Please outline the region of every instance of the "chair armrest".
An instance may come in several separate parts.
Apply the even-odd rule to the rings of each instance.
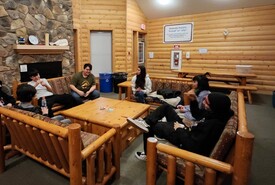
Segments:
[[[207,168],[210,168],[224,173],[228,173],[229,174],[233,172],[233,168],[230,164],[217,160],[201,155],[185,150],[175,147],[160,143],[156,145],[157,150],[158,150],[167,154],[184,159],[186,161],[187,161],[203,166]]]

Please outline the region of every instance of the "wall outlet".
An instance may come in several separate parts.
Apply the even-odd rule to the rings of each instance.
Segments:
[[[149,52],[149,57],[150,59],[154,58],[154,52]]]
[[[190,52],[186,52],[186,59],[189,59],[190,57]]]

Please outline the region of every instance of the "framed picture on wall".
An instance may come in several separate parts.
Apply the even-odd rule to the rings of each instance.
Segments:
[[[186,42],[192,42],[193,40],[193,30],[194,24],[192,21],[191,23],[187,23],[175,24],[164,25],[163,30],[163,42],[165,43],[169,43]]]
[[[181,69],[182,57],[182,51],[180,50],[172,50],[171,53],[171,69],[181,70],[179,69]]]

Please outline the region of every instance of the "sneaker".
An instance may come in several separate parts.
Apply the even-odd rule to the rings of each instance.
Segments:
[[[149,127],[151,126],[147,124],[143,118],[137,118],[138,121],[140,121],[140,123],[144,125],[145,127]]]
[[[147,158],[145,152],[136,152],[135,154],[136,158],[140,159],[138,160],[146,161]]]
[[[148,132],[149,132],[148,128],[146,127],[150,126],[143,120],[137,119],[127,118],[128,123],[130,123],[137,128],[147,133]]]

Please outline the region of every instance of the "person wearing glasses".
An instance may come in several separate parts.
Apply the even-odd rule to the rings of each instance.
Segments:
[[[83,101],[89,99],[89,100],[93,100],[100,97],[100,94],[98,90],[96,90],[96,85],[95,76],[91,73],[92,69],[92,65],[88,63],[86,63],[85,65],[84,63],[83,71],[76,73],[72,78],[72,80],[70,86],[71,90],[71,94],[74,98],[76,101],[78,105],[83,103]]]

